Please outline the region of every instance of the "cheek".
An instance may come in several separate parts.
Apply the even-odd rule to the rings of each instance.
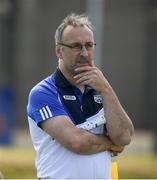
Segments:
[[[89,59],[92,60],[94,59],[94,53],[92,52],[90,53],[89,54]]]
[[[73,53],[69,53],[67,54],[66,55],[66,59],[70,61],[71,63],[76,61],[74,60],[77,59],[77,55]]]

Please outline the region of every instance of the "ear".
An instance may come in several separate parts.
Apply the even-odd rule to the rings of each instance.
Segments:
[[[55,50],[56,54],[57,57],[61,59],[62,59],[62,52],[61,48],[56,46]]]

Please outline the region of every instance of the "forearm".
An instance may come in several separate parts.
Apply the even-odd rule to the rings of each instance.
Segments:
[[[71,150],[79,154],[92,154],[101,152],[106,151],[110,151],[118,153],[122,152],[124,148],[124,146],[120,146],[114,145],[112,141],[107,136],[103,135],[96,135],[84,130],[79,130],[80,132],[78,134],[78,140],[76,144],[77,144],[75,148],[71,146],[73,148]],[[75,139],[77,139],[76,137]]]
[[[105,109],[105,114],[107,122],[106,121],[106,126],[108,134],[113,143],[117,145],[126,145],[130,143],[131,137],[133,133],[133,125],[130,119],[120,103],[115,93],[112,88],[112,87],[109,86],[103,93],[102,91],[103,102]]]
[[[105,151],[110,149],[111,145],[111,141],[106,137],[103,135],[96,135],[84,130],[81,130],[78,139],[77,143],[76,148],[74,148],[71,150],[79,154],[92,154]]]
[[[66,148],[76,153],[81,154],[92,154],[108,150],[110,150],[110,145],[111,147],[112,143],[108,138],[103,135],[97,135],[93,134],[88,131],[76,127],[71,123],[69,122],[68,117],[64,116],[57,116],[59,117],[54,117],[46,121],[42,122],[41,126],[44,131],[45,131],[52,137],[62,145]]]
[[[84,154],[92,154],[105,151],[107,150],[117,152],[121,152],[123,149],[123,147],[121,147],[114,145],[110,139],[104,135],[97,135],[93,134],[90,132],[80,128],[75,127],[70,121],[68,117],[66,116],[58,116],[56,117],[50,118],[49,120],[43,121],[40,125],[43,130],[47,133],[54,139],[57,141],[63,146],[71,151],[75,152],[73,153]]]

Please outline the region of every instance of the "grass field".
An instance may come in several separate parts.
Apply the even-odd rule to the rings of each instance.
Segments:
[[[118,157],[119,170],[119,174],[120,178],[125,179],[129,178],[134,179],[157,179],[157,154],[150,153],[146,152],[148,153],[140,153],[124,154],[120,155],[119,159]]]
[[[35,152],[34,151],[31,147],[7,147],[1,147],[0,150],[0,170],[3,174],[6,179],[22,179],[26,178],[35,179],[36,177],[36,171],[34,165]],[[119,178],[126,179],[130,178],[133,179],[151,179],[156,178],[157,180],[157,155],[149,153],[124,153],[118,157],[119,174]]]
[[[0,170],[6,179],[19,179],[32,178],[30,179],[36,178],[36,173],[34,165],[34,161],[35,153],[33,149],[31,148],[13,147],[9,148],[5,147],[6,148],[2,147],[4,148],[0,148]]]

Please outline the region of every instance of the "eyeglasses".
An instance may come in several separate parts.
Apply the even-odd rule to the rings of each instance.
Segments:
[[[69,48],[75,51],[81,51],[83,48],[84,46],[86,49],[87,50],[93,50],[95,48],[96,44],[95,42],[88,42],[84,44],[83,44],[76,42],[75,43],[67,44],[62,43],[58,43],[58,45],[64,46]]]

